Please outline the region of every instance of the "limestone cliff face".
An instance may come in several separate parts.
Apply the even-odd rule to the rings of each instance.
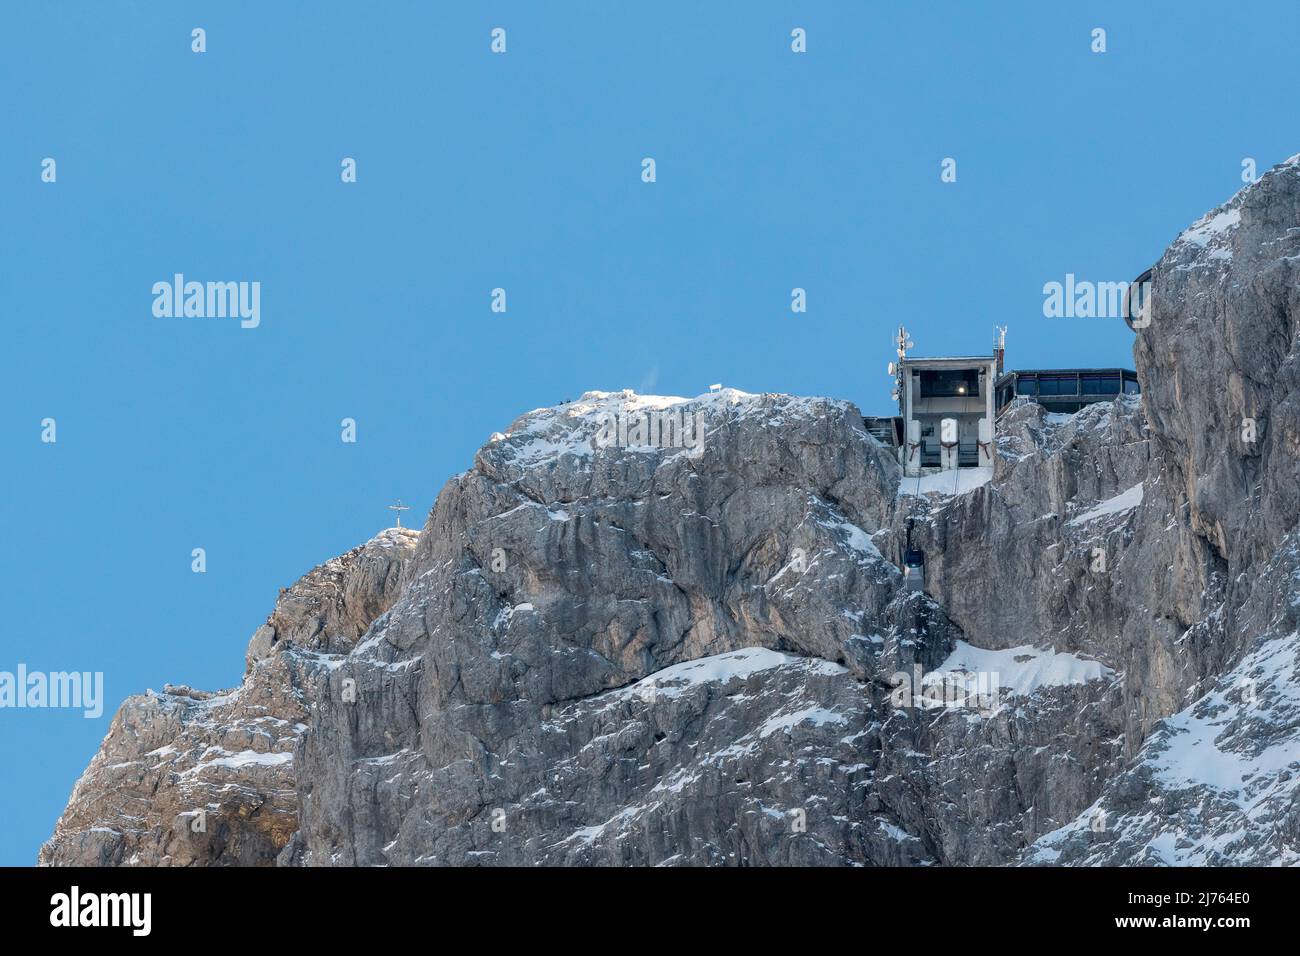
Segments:
[[[126,700],[115,716],[103,744],[77,784],[54,834],[41,850],[40,863],[98,865],[269,865],[299,826],[293,750],[311,720],[311,702],[302,691],[311,672],[330,665],[322,649],[345,650],[392,601],[403,564],[413,554],[417,534],[395,528],[310,572],[282,593],[270,618],[252,637],[244,682],[234,690],[212,693],[175,685]]]
[[[1144,394],[1060,417],[1022,400],[1003,417],[991,481],[962,493],[911,484],[847,402],[722,391],[688,401],[600,392],[519,418],[443,488],[420,536],[392,531],[312,572],[286,592],[250,643],[244,684],[219,696],[179,689],[126,702],[41,855],[44,863],[363,865],[626,864],[836,865],[1294,862],[1300,835],[1300,652],[1300,489],[1300,347],[1300,161],[1280,166],[1180,236],[1155,267],[1152,321],[1133,346]],[[608,417],[664,413],[705,424],[702,447],[667,439],[608,442]],[[924,707],[895,687],[897,674],[920,675],[927,692],[962,686],[965,674],[999,674],[1001,701]],[[927,594],[905,593],[897,567],[909,517],[929,563]]]
[[[1295,863],[1300,857],[1300,644],[1300,362],[1300,160],[1297,155],[1183,232],[1154,267],[1151,326],[1139,331],[1134,349],[1149,426],[1152,467],[1144,486],[1149,495],[1133,518],[1132,570],[1124,579],[1148,610],[1149,633],[1134,625],[1124,629],[1127,697],[1138,710],[1129,727],[1129,749],[1142,742],[1141,752],[1110,781],[1089,816],[1043,838],[1026,856],[1027,862],[1133,864]]]

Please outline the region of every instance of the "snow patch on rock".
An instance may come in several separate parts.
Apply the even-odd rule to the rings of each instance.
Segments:
[[[926,686],[966,680],[969,675],[984,674],[997,675],[997,683],[1002,693],[1018,696],[1027,696],[1042,688],[1081,684],[1111,676],[1114,671],[1097,661],[1085,659],[1072,654],[1027,645],[1003,650],[990,650],[975,647],[963,641],[957,641],[953,652],[939,668],[923,676],[922,684]]]
[[[914,477],[903,476],[898,489],[898,497],[932,495],[936,495],[944,497],[965,494],[989,483],[993,476],[993,469],[990,465],[971,468],[962,468]]]
[[[1140,482],[1117,495],[1101,502],[1067,522],[1070,526],[1077,526],[1089,523],[1103,517],[1129,511],[1137,507],[1142,503],[1144,493],[1143,486]]]

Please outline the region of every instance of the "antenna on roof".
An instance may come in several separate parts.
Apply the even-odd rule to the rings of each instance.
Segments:
[[[1005,343],[1007,328],[1006,326],[995,326],[995,336],[994,353],[996,360],[996,370],[998,374],[1002,373],[1004,366]]]
[[[908,349],[915,346],[909,334],[903,326],[900,326],[896,338],[897,354],[900,359],[905,359]]]

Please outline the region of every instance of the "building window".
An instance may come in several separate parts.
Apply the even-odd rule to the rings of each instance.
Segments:
[[[1121,382],[1119,372],[1114,373],[1094,374],[1086,374],[1081,377],[1082,395],[1116,395],[1120,393]]]
[[[979,373],[977,369],[964,369],[960,370],[923,370],[919,371],[920,381],[920,398],[945,397],[979,397]]]
[[[1031,376],[1018,376],[1016,382],[1016,394],[1028,396],[1033,396],[1037,394],[1037,379]]]
[[[1072,395],[1078,395],[1078,376],[1073,374],[1040,374],[1038,378],[1039,384],[1039,394],[1043,396]]]

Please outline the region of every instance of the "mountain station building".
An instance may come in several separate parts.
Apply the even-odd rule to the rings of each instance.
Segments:
[[[899,406],[898,416],[863,417],[868,432],[896,451],[906,475],[922,475],[959,468],[992,467],[998,418],[1018,396],[1029,398],[1055,413],[1074,413],[1089,404],[1110,401],[1119,396],[1140,393],[1136,372],[1121,368],[1097,368],[1004,370],[1005,328],[998,329],[991,355],[914,358],[906,354],[913,344],[905,329],[900,328],[897,339],[898,361],[888,364],[895,381],[892,394]]]

